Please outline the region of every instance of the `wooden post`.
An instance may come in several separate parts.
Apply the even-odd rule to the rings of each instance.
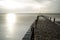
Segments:
[[[31,40],[34,40],[34,27],[31,27],[31,32],[32,32],[31,36]]]
[[[51,21],[51,16],[50,19]]]
[[[39,16],[38,15],[36,21],[35,19],[35,23],[34,34],[34,39],[32,40],[36,40],[35,35],[35,30],[36,32],[35,28],[37,28],[38,20],[39,20]]]
[[[37,24],[39,19],[39,16],[37,16],[37,19],[35,21],[35,28],[37,28]]]
[[[54,24],[55,22],[55,17],[54,19]]]

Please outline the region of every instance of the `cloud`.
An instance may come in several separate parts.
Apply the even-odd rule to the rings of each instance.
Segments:
[[[56,12],[60,12],[59,9],[60,11],[59,7],[59,3],[60,3],[58,0],[39,0],[41,1],[37,0],[18,0],[8,1],[7,3],[7,0],[5,1],[0,2],[0,6],[4,6],[5,4],[5,8],[7,11],[8,12],[21,13],[40,13],[38,12],[45,13]],[[8,5],[10,6],[7,6]],[[0,9],[0,11],[1,11],[1,10]],[[4,11],[4,10],[3,9],[3,11]]]

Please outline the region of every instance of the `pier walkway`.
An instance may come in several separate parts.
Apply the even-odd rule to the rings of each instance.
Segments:
[[[28,34],[27,32],[23,39],[24,40],[60,40],[60,26],[58,25],[54,22],[53,22],[47,17],[40,15],[42,16],[38,16],[36,20],[35,20],[31,26],[30,30],[31,29],[32,30],[28,31]],[[27,37],[27,35],[28,35],[28,36]]]

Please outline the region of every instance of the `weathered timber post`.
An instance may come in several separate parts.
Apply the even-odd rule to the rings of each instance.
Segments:
[[[50,19],[51,21],[51,16]]]
[[[37,28],[38,20],[39,20],[39,16],[38,15],[36,21],[35,19],[35,23],[34,34],[34,40],[36,40],[35,36],[36,38],[35,34],[35,30],[36,32],[35,28]]]
[[[39,17],[38,15],[36,21],[35,19],[35,23],[34,26],[36,27],[31,27],[31,32],[32,32],[31,36],[31,40],[34,40],[34,28],[37,28],[37,23],[39,19]]]
[[[31,40],[34,40],[34,27],[32,27],[31,30],[32,34],[31,35]]]
[[[37,25],[39,19],[39,15],[38,17],[37,15],[36,24]],[[38,26],[36,26],[36,27],[37,27]]]
[[[55,17],[54,19],[54,24],[55,22]]]

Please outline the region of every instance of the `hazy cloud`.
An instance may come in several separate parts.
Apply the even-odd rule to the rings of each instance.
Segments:
[[[59,9],[60,10],[60,5],[59,4],[60,4],[60,0],[13,0],[12,4],[14,5],[13,7],[17,7],[17,8],[14,9],[11,9],[9,10],[5,8],[7,10],[7,12],[15,12],[15,13],[38,13],[41,12],[41,13],[60,13]],[[3,11],[4,12],[5,10],[2,10],[2,8],[0,7],[1,8],[0,11]],[[1,4],[1,1],[0,1],[0,4]],[[0,5],[1,7],[2,5]],[[18,7],[18,6],[20,6]],[[7,1],[7,0],[6,0]],[[10,1],[11,1],[11,0]],[[17,4],[16,3],[17,3]],[[9,5],[9,4],[8,5]],[[3,9],[4,9],[4,8]]]

